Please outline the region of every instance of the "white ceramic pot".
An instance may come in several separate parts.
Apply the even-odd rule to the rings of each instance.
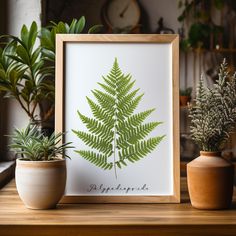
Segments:
[[[16,172],[15,176],[16,180],[16,186],[20,197],[22,201],[23,201],[27,208],[36,209],[46,209],[55,208],[64,193],[66,181],[66,160],[41,161],[28,161],[17,159],[16,166]]]

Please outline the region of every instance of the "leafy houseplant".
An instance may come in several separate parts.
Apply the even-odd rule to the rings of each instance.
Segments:
[[[227,66],[224,60],[220,68],[219,77],[211,89],[204,86],[202,77],[199,83],[196,96],[196,105],[190,108],[190,113],[191,123],[190,130],[192,139],[194,140],[202,151],[200,156],[187,165],[188,183],[191,201],[196,208],[213,209],[229,208],[232,200],[234,168],[232,164],[220,157],[220,152],[228,139],[231,131],[235,128],[236,120],[236,75],[230,76],[227,70]]]
[[[33,22],[29,30],[26,26],[22,26],[21,32],[21,36],[18,38],[13,36],[9,36],[12,40],[5,47],[0,54],[1,58],[0,63],[0,90],[7,92],[5,97],[12,97],[16,99],[22,108],[26,113],[31,121],[36,122],[36,109],[42,100],[46,99],[53,100],[52,91],[50,86],[52,81],[45,82],[45,76],[52,74],[48,67],[44,67],[44,60],[41,56],[41,47],[35,48],[35,44],[37,36],[38,30],[37,26],[35,22]]]
[[[185,89],[181,89],[180,92],[180,105],[185,106],[191,101],[192,87],[189,87]]]
[[[46,209],[54,207],[63,195],[66,181],[66,165],[64,157],[69,157],[63,152],[68,148],[72,148],[69,143],[61,143],[62,133],[56,134],[53,133],[50,137],[45,136],[40,132],[36,126],[28,126],[27,128],[22,130],[16,129],[13,135],[11,135],[12,140],[12,144],[10,144],[10,148],[16,152],[21,157],[17,159],[16,174],[16,184],[19,195],[22,200],[28,208],[39,209]]]
[[[3,36],[0,38],[11,39],[2,50],[0,47],[0,91],[5,92],[5,97],[11,97],[15,99],[28,116],[31,123],[43,126],[47,126],[49,121],[53,120],[54,113],[55,87],[54,82],[55,78],[55,38],[57,33],[64,33],[77,34],[83,32],[85,25],[85,18],[81,17],[79,20],[73,19],[70,25],[61,21],[57,24],[53,22],[51,26],[40,29],[34,21],[28,29],[24,24],[19,38],[12,35]],[[88,33],[95,33],[101,29],[101,25],[91,27]],[[38,47],[36,40],[39,37],[41,43]],[[38,114],[38,108],[40,112],[40,117]]]

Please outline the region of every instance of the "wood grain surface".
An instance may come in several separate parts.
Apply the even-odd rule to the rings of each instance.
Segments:
[[[17,193],[14,181],[10,182],[7,186],[0,190],[0,236],[22,236],[31,235],[36,236],[40,235],[47,236],[59,235],[64,236],[83,236],[98,235],[111,236],[132,235],[136,236],[156,235],[160,236],[165,235],[178,235],[185,236],[189,235],[193,236],[198,235],[236,235],[236,193],[234,196],[234,201],[231,210],[215,211],[203,211],[192,208],[187,194],[186,179],[182,179],[181,182],[181,204],[59,204],[57,209],[47,210],[30,210],[25,208]]]

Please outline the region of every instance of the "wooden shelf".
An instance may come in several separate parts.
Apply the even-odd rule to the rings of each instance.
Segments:
[[[236,48],[220,48],[218,49],[213,49],[208,51],[211,51],[221,53],[236,53]]]
[[[58,209],[46,210],[30,210],[26,208],[20,200],[17,193],[14,181],[10,182],[7,186],[0,190],[0,235],[5,236],[21,236],[25,235],[44,236],[49,236],[57,235],[64,236],[68,235],[91,236],[97,235],[110,236],[120,236],[124,235],[131,236],[142,236],[146,235],[153,236],[172,236],[181,235],[185,236],[190,235],[195,236],[203,234],[208,236],[211,235],[236,235],[236,193],[234,196],[234,203],[231,210],[216,211],[196,210],[191,206],[187,192],[186,179],[182,177],[181,184],[181,204],[59,204]]]
[[[196,48],[190,50],[197,53],[207,52],[211,52],[222,53],[236,53],[236,48],[223,48],[215,49],[217,48],[211,49],[201,49],[203,48],[195,49]]]

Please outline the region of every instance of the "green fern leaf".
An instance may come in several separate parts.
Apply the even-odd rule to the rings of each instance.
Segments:
[[[98,154],[94,152],[90,151],[76,151],[76,152],[81,155],[80,156],[94,164],[99,167],[106,170],[107,169],[112,169],[113,165],[114,164],[110,162],[109,164],[107,161],[107,156],[105,155]]]
[[[123,107],[117,107],[119,113],[119,117],[122,117],[127,118],[132,115],[135,109],[136,109],[144,94],[141,94],[126,105]]]
[[[108,75],[107,76],[107,80],[105,80],[105,82],[109,81],[111,83],[115,86],[116,89],[116,85],[117,83],[115,75],[111,74],[110,74]],[[109,84],[108,82],[107,84]],[[113,87],[112,85],[111,87]]]
[[[134,91],[130,93],[125,96],[121,97],[121,99],[119,100],[117,105],[119,106],[117,107],[121,107],[126,104],[126,105],[130,103],[136,95],[137,93],[140,89],[138,89],[134,90]]]
[[[101,84],[103,83],[98,83],[105,91],[113,96],[115,96],[116,92],[115,88],[108,86],[110,85]]]
[[[117,89],[120,90],[123,88],[127,87],[131,80],[132,76],[129,74],[128,75],[124,76],[126,75],[123,75],[122,79],[118,80],[116,84],[117,85]]]
[[[112,89],[116,89],[116,81],[113,79],[105,78],[103,75],[102,77],[104,81],[107,85],[108,86]]]
[[[92,92],[95,97],[101,106],[102,107],[109,113],[113,113],[114,111],[115,99],[108,94],[97,90],[93,90]]]
[[[131,82],[126,86],[119,88],[120,90],[118,97],[117,95],[118,99],[120,99],[128,94],[129,92],[133,87],[136,81],[133,81]]]
[[[163,123],[161,122],[151,122],[149,123],[140,125],[136,127],[122,129],[119,133],[120,135],[118,139],[117,140],[117,147],[120,148],[124,148],[128,146],[126,145],[133,144],[134,144],[143,139],[152,131],[159,125]]]
[[[149,110],[135,114],[129,117],[125,120],[121,120],[118,125],[118,130],[124,130],[126,128],[130,128],[135,127],[139,125],[154,111],[155,111],[155,109],[151,109]]]
[[[85,124],[87,128],[91,133],[95,134],[101,138],[108,138],[106,137],[112,138],[113,136],[114,135],[112,130],[107,126],[100,122],[95,119],[89,118],[83,115],[78,111],[78,114],[83,123]]]
[[[165,136],[164,134],[163,136],[151,138],[150,139],[137,142],[135,145],[131,145],[128,147],[119,151],[119,154],[120,160],[127,160],[131,162],[139,161],[140,159],[144,157],[149,153],[155,149],[156,147],[161,141]]]
[[[123,96],[120,100],[118,99],[117,107],[118,109],[118,114],[117,112],[118,119],[123,120],[124,120],[125,116],[124,114],[126,114],[127,108],[129,108],[138,91],[140,90],[138,89],[134,90],[134,91],[130,93],[125,96]]]
[[[140,89],[136,89],[132,91],[136,81],[132,80],[132,76],[130,74],[124,75],[120,69],[116,58],[112,68],[108,75],[102,77],[103,81],[98,83],[102,90],[103,91],[96,89],[91,91],[96,99],[96,102],[86,96],[90,108],[94,117],[90,118],[84,115],[78,111],[78,115],[80,119],[87,128],[89,132],[77,131],[73,130],[74,133],[89,147],[98,151],[84,150],[78,150],[77,153],[83,158],[100,168],[105,169],[114,169],[116,178],[117,176],[116,167],[121,169],[129,163],[138,161],[146,156],[154,150],[164,137],[165,136],[160,136],[146,139],[149,134],[163,122],[150,122],[143,125],[143,121],[156,109],[151,109],[135,114],[133,114],[144,94],[138,94]]]
[[[112,153],[112,145],[110,143],[109,137],[105,140],[106,139],[102,139],[92,134],[87,133],[82,131],[77,131],[73,130],[73,131],[84,143],[92,148],[96,149],[101,152],[108,155],[108,154],[111,155]]]
[[[104,109],[92,101],[91,99],[87,98],[88,103],[90,107],[95,118],[102,122],[109,127],[113,127],[114,123],[113,117],[110,114],[110,112],[108,112]]]

